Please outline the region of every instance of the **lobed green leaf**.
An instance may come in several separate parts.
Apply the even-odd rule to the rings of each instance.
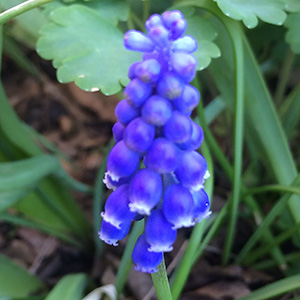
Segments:
[[[300,23],[300,12],[295,13],[289,14],[289,15],[285,23],[285,27],[286,26],[288,30],[286,34],[286,40],[290,45],[294,53],[300,54],[300,37],[299,33]]]
[[[53,60],[53,64],[57,69],[57,76],[59,81],[63,83],[74,81],[82,89],[88,91],[96,91],[101,90],[104,94],[109,95],[117,93],[121,88],[121,84],[126,85],[129,81],[127,74],[128,69],[133,62],[138,61],[141,55],[126,50],[123,45],[123,33],[117,29],[105,20],[95,11],[87,7],[79,5],[73,5],[54,10],[50,17],[51,21],[41,28],[41,36],[37,44],[37,51],[43,58]]]
[[[258,18],[267,23],[278,25],[282,25],[286,18],[285,8],[286,0],[249,0],[251,1],[237,0],[234,1],[230,0],[214,0],[218,5],[225,15],[233,19],[238,20],[242,20],[246,27],[251,28],[255,28],[258,24]]]

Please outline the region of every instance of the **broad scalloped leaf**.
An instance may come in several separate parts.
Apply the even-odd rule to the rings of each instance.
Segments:
[[[128,68],[132,63],[141,59],[141,54],[134,53],[126,50],[123,45],[123,33],[106,21],[96,12],[89,8],[81,5],[71,5],[73,6],[62,7],[55,10],[50,14],[51,21],[42,27],[41,36],[37,44],[37,52],[45,59],[53,60],[54,67],[57,68],[57,77],[60,82],[65,83],[73,81],[82,89],[88,91],[96,91],[100,89],[104,94],[109,95],[117,93],[121,88],[121,84],[126,85],[129,81],[127,74]]]
[[[214,28],[209,21],[199,16],[194,16],[186,19],[188,24],[186,34],[193,36],[197,40],[198,44],[198,48],[194,54],[198,61],[197,70],[202,70],[207,67],[210,63],[212,58],[216,58],[220,56],[220,51],[218,47],[212,41],[217,37],[217,33]]]
[[[288,28],[288,30],[286,34],[286,40],[290,45],[294,53],[300,54],[300,37],[299,33],[300,23],[300,12],[296,13],[289,14],[289,15],[284,25]]]
[[[45,15],[49,17],[52,11],[60,7],[65,7],[71,5],[77,4],[85,6],[91,8],[107,21],[115,26],[118,24],[118,21],[127,21],[129,16],[129,7],[128,3],[124,0],[68,0],[64,1],[60,0],[62,1],[57,1],[50,3],[45,6]]]
[[[258,18],[267,23],[275,25],[282,25],[285,20],[287,15],[284,10],[286,7],[286,1],[284,0],[226,0],[214,0],[218,5],[225,15],[233,19],[238,20],[242,20],[246,27],[253,28],[257,26],[258,22]]]

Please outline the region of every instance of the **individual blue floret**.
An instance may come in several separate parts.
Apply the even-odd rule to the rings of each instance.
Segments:
[[[195,87],[192,86],[187,84],[184,88],[180,97],[173,100],[172,103],[175,109],[176,109],[186,115],[190,116],[192,112],[196,107],[198,104],[200,99],[200,95],[198,91]]]
[[[112,130],[115,141],[118,142],[122,140],[123,139],[123,135],[125,130],[125,126],[121,123],[120,122],[116,122],[113,127]]]
[[[157,85],[156,90],[158,95],[164,98],[171,100],[180,97],[181,94],[184,87],[184,84],[180,77],[173,72],[165,72],[157,83]]]
[[[172,246],[175,241],[177,233],[172,224],[168,222],[163,213],[161,209],[156,209],[151,212],[151,215],[147,219],[145,226],[145,235],[148,243],[150,244],[149,251],[158,252],[168,252],[173,250],[173,246]]]
[[[107,200],[105,204],[104,211],[100,214],[106,222],[110,223],[119,229],[121,229],[121,223],[132,221],[136,213],[131,212],[129,208],[129,184],[124,184],[111,193]]]
[[[163,212],[166,219],[173,225],[173,229],[176,229],[184,227],[189,227],[195,225],[194,218],[194,210],[195,206],[193,198],[189,190],[179,184],[174,184],[167,187],[164,193],[163,202]]]
[[[157,173],[151,170],[147,169],[141,169],[135,176],[131,182],[129,189],[129,201],[130,201],[129,205],[131,212],[136,212],[143,215],[150,215],[152,209],[157,205],[161,198],[163,188],[161,176]]]
[[[170,63],[173,70],[185,83],[190,83],[188,82],[192,81],[195,76],[196,72],[196,68],[197,62],[193,55],[184,53],[185,52],[176,52],[170,55]]]
[[[132,121],[129,124],[126,128],[124,132],[123,138],[125,143],[127,147],[134,151],[141,153],[143,153],[148,150],[151,145],[152,145],[155,135],[155,127],[152,125],[146,122],[141,118],[137,118]]]
[[[150,52],[154,50],[155,46],[155,44],[151,41],[152,40],[139,31],[135,30],[131,30],[127,32],[126,33],[124,37],[124,43],[127,49],[133,50],[135,51]]]
[[[197,223],[201,222],[202,220],[207,218],[209,217],[211,213],[210,208],[210,203],[209,198],[207,194],[204,189],[201,189],[201,190],[194,192],[192,192],[192,196],[194,201],[195,206],[194,211],[194,221]]]
[[[207,172],[207,164],[205,159],[202,155],[195,151],[189,152],[183,152],[181,153],[177,169],[175,170],[175,174],[180,183],[185,187],[194,191],[201,190],[199,189],[203,188],[204,180],[209,176]]]
[[[190,36],[185,36],[183,37],[178,39],[174,41],[173,42],[170,47],[171,51],[178,52],[176,51],[183,52],[192,53],[196,51],[197,49],[197,44],[194,38]]]
[[[171,116],[173,111],[171,104],[165,99],[159,96],[155,95],[153,95],[146,101],[142,109],[142,116],[145,121],[156,126],[163,126],[168,120]]]
[[[117,242],[125,237],[128,233],[130,228],[131,222],[126,222],[121,224],[119,229],[110,223],[105,221],[106,220],[102,220],[100,231],[98,232],[99,236],[99,238],[109,245],[117,246],[118,244]]]
[[[149,273],[153,273],[157,271],[157,267],[161,262],[163,257],[163,253],[161,252],[151,252],[148,250],[150,246],[146,239],[145,235],[143,233],[138,239],[133,250],[132,255],[132,259],[135,264],[135,269],[138,271]]]
[[[163,128],[163,133],[166,138],[175,143],[183,143],[187,141],[191,138],[192,132],[192,123],[190,119],[181,113],[177,111],[174,111],[172,115],[168,121],[166,123]]]
[[[147,99],[151,94],[152,90],[152,85],[148,83],[146,83],[136,78],[131,81],[127,86],[124,91],[124,95],[127,101],[132,105],[136,107],[140,107]]]
[[[122,177],[127,177],[134,173],[138,167],[140,156],[138,153],[131,150],[127,147],[123,140],[119,141],[112,149],[109,154],[107,160],[107,173],[113,181],[118,181]]]
[[[127,100],[126,99],[122,99],[117,105],[115,109],[115,114],[118,121],[124,125],[126,125],[138,116],[139,116],[140,112],[139,109],[129,104]]]
[[[136,65],[134,71],[135,76],[141,80],[142,81],[148,83],[152,83],[156,82],[159,78],[161,73],[161,66],[157,60],[153,59],[148,59]]]
[[[170,141],[164,138],[156,138],[153,143],[150,147],[144,158],[144,163],[146,167],[155,171],[162,174],[174,172],[178,164],[178,150],[176,146]]]
[[[192,133],[190,139],[186,141],[181,143],[177,143],[177,146],[181,149],[186,151],[190,151],[197,150],[201,145],[203,141],[204,137],[202,128],[197,124],[195,122],[191,122],[192,126]]]

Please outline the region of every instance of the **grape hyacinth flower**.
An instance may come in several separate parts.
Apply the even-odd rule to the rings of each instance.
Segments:
[[[100,239],[111,245],[117,245],[118,241],[126,236],[132,222],[145,218],[145,232],[138,238],[132,254],[132,259],[136,266],[136,270],[151,273],[156,272],[164,253],[172,250],[178,229],[193,226],[210,215],[210,201],[204,189],[204,182],[209,176],[205,158],[196,151],[203,141],[203,132],[200,126],[190,119],[192,111],[199,104],[200,94],[190,83],[195,78],[197,61],[192,54],[197,48],[197,41],[192,37],[183,35],[186,29],[186,22],[181,11],[166,11],[163,15],[154,14],[145,23],[147,34],[134,30],[127,31],[124,38],[124,45],[128,50],[143,52],[143,61],[134,63],[128,71],[130,82],[124,90],[124,99],[116,106],[115,113],[118,122],[113,126],[113,133],[116,143],[108,156],[104,182],[108,188],[113,190],[106,203],[102,215],[103,219],[99,234]]]

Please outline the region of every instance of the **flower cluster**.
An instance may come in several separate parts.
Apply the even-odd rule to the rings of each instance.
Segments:
[[[151,273],[156,271],[164,252],[172,251],[178,228],[193,226],[209,215],[209,199],[203,188],[204,181],[209,175],[205,158],[195,150],[199,148],[203,140],[203,132],[200,126],[190,119],[191,112],[198,104],[200,97],[199,92],[190,83],[195,75],[197,62],[192,53],[197,49],[197,42],[190,36],[182,36],[187,26],[181,11],[168,11],[160,15],[154,14],[146,22],[147,35],[135,30],[128,31],[124,38],[125,47],[130,50],[143,52],[143,61],[135,63],[130,67],[128,76],[131,80],[124,92],[124,100],[120,101],[116,107],[115,112],[118,121],[113,128],[113,134],[116,142],[107,159],[107,170],[104,181],[107,187],[114,190],[106,201],[101,228],[99,232],[100,239],[109,244],[116,245],[118,241],[127,235],[132,221],[146,217],[144,233],[137,240],[132,256],[137,270]],[[139,168],[142,160],[144,168]]]

